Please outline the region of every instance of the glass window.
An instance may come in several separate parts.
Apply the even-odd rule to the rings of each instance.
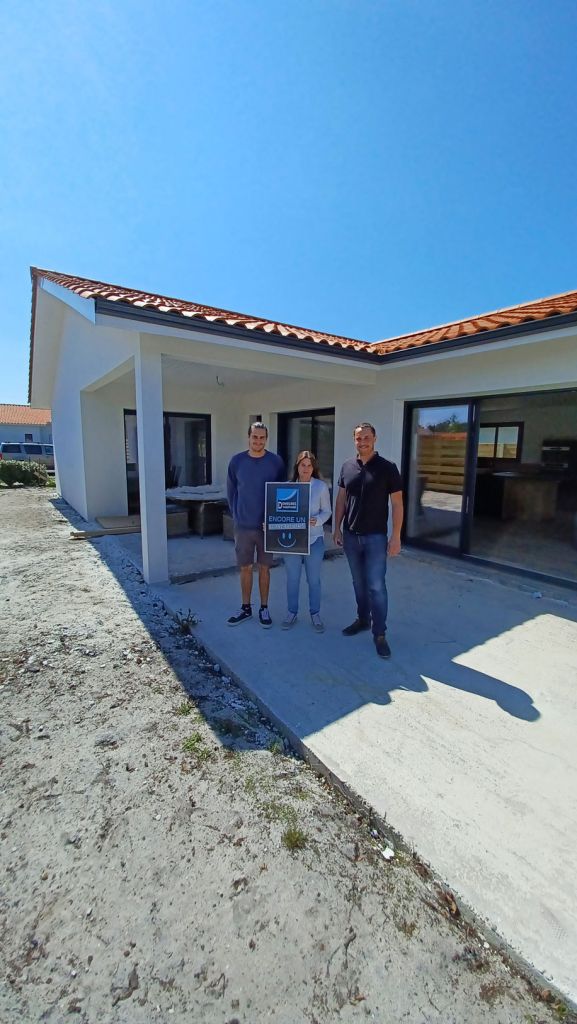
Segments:
[[[478,457],[483,458],[493,458],[494,456],[496,435],[496,427],[481,426],[479,430]]]
[[[463,405],[451,407],[444,406],[434,407],[413,407],[411,421],[410,456],[408,470],[408,498],[406,514],[406,538],[459,549],[460,543],[467,450],[469,406]]]
[[[167,480],[167,487],[188,486],[197,486],[210,483],[210,466],[208,454],[209,438],[208,417],[167,413],[164,417],[165,443],[165,468]]]
[[[26,453],[30,455],[37,454],[42,454],[42,446],[39,444],[24,444],[24,449]]]
[[[310,450],[316,455],[321,475],[331,490],[333,482],[335,414],[333,408],[322,410],[279,414],[278,447],[279,453],[285,462],[287,473],[291,475],[297,454],[303,450]]]
[[[2,446],[2,451],[8,454],[16,454],[21,452],[21,448],[20,444],[12,443],[4,443]]]
[[[493,423],[481,425],[479,431],[478,458],[482,460],[500,460],[519,461],[521,454],[522,423]]]
[[[170,413],[163,414],[165,471],[165,485],[167,489],[182,486],[200,486],[212,483],[211,466],[211,420],[209,415]],[[125,428],[124,440],[127,478],[128,508],[130,514],[139,512],[138,444],[136,412],[127,409],[124,416]]]
[[[516,459],[519,445],[519,425],[513,425],[511,426],[501,426],[497,428],[496,450],[495,454],[496,458],[509,459]]]

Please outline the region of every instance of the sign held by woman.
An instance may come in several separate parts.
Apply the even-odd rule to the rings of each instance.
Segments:
[[[284,483],[269,482],[265,484],[266,495],[265,510],[265,552],[272,553],[308,555],[310,551],[310,483],[288,482]]]

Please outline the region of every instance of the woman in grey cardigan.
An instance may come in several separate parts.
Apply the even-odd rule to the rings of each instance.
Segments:
[[[282,629],[289,629],[297,622],[300,583],[302,566],[304,564],[309,593],[309,607],[313,629],[319,633],[324,632],[324,625],[320,617],[321,585],[320,575],[324,552],[324,525],[331,516],[331,507],[330,496],[327,484],[320,479],[317,458],[312,452],[305,450],[299,453],[296,459],[292,479],[301,483],[310,483],[310,555],[286,555],[284,561],[286,571],[288,612],[282,624]]]

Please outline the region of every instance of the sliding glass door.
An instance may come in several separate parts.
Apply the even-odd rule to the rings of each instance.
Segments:
[[[278,450],[286,465],[288,473],[292,472],[295,459],[299,452],[307,449],[313,452],[318,459],[321,475],[332,489],[333,477],[335,415],[334,408],[329,409],[309,410],[296,413],[281,413],[278,417]]]
[[[405,536],[408,541],[463,553],[468,543],[468,528],[467,515],[469,508],[467,497],[471,483],[470,455],[474,408],[472,402],[464,401],[460,403],[410,405],[407,411],[405,447],[405,477],[407,493]]]
[[[165,485],[166,489],[181,486],[197,486],[211,483],[211,419],[209,415],[175,413],[165,412],[163,418]],[[129,514],[139,513],[139,486],[137,429],[136,414],[134,410],[125,410],[124,415],[128,510]]]
[[[577,390],[493,395],[455,401],[412,403],[406,406],[403,471],[406,494],[405,540],[409,543],[576,585],[577,577]]]

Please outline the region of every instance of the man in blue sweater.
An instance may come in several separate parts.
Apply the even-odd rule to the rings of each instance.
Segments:
[[[264,551],[265,483],[285,480],[285,465],[279,456],[267,450],[268,428],[261,422],[255,422],[248,429],[248,449],[233,456],[229,463],[227,481],[227,495],[234,525],[235,546],[240,575],[242,605],[239,613],[228,618],[228,625],[234,626],[252,618],[251,594],[252,590],[253,565],[255,558],[258,565],[260,598],[259,621],[264,628],[271,628],[272,622],[268,607],[268,599],[270,583],[270,568],[273,562],[273,555]]]

